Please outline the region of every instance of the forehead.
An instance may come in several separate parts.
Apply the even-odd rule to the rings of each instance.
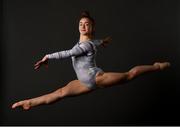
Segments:
[[[89,18],[84,18],[80,19],[79,23],[91,23],[91,22]]]

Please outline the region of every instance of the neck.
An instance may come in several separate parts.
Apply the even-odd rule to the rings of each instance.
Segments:
[[[84,42],[92,39],[94,37],[91,35],[80,35],[79,43],[80,42]]]

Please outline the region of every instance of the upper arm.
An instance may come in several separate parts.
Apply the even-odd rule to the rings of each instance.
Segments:
[[[74,47],[70,50],[71,54],[71,56],[76,56],[88,53],[88,52],[93,50],[93,46],[89,43],[87,42],[83,42],[85,43],[82,43]]]
[[[83,43],[82,43],[74,46],[72,49],[58,52],[46,55],[48,56],[48,59],[60,59],[67,58],[72,56],[76,56],[88,53],[88,52],[93,50],[93,49],[92,45],[87,42]]]
[[[98,46],[102,45],[103,41],[104,40],[93,40],[94,44],[98,47]]]

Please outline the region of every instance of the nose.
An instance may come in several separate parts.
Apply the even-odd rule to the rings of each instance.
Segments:
[[[85,25],[83,23],[82,28],[85,28]]]

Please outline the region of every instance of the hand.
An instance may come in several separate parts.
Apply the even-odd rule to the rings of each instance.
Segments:
[[[109,36],[103,39],[103,41],[102,46],[105,47],[112,41],[112,38]]]
[[[45,67],[48,67],[48,57],[46,56],[44,56],[43,59],[37,62],[36,63],[34,66],[34,68],[35,70],[39,68],[40,68],[41,65],[45,65]]]

